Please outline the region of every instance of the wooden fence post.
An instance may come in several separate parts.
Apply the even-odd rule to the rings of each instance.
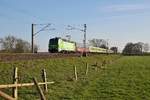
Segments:
[[[46,70],[44,68],[42,71],[42,75],[43,81],[47,84],[44,84],[44,91],[47,92],[48,92],[47,81]]]
[[[77,74],[77,70],[75,65],[74,68],[75,79],[77,82],[78,79]]]
[[[98,68],[98,64],[96,60],[95,65],[95,69],[97,72]]]
[[[12,97],[5,93],[0,90],[0,97],[2,97],[6,99],[7,100],[17,100],[18,98],[18,89],[19,87],[30,86],[36,85],[37,88],[40,94],[41,98],[41,100],[46,100],[46,99],[42,90],[39,85],[44,85],[45,86],[45,90],[47,90],[47,86],[48,84],[52,84],[55,82],[47,82],[46,72],[44,68],[43,72],[43,76],[44,82],[42,82],[38,83],[35,77],[34,80],[33,78],[34,83],[22,83],[18,84],[18,68],[16,67],[14,67],[13,83],[14,84],[0,85],[0,89],[5,88],[12,88],[13,89],[12,93],[13,91]]]
[[[85,73],[87,76],[88,72],[88,68],[89,66],[87,62],[86,64],[86,73]]]
[[[2,97],[6,99],[7,100],[16,100],[16,99],[3,92],[1,90],[0,93],[0,97]]]
[[[95,63],[95,66],[98,66],[97,60]]]
[[[21,83],[17,84],[18,89],[20,87],[24,87],[33,86],[35,84],[33,83]],[[14,84],[8,84],[6,85],[0,85],[0,89],[5,88],[12,88],[17,86]],[[41,82],[37,83],[40,85],[49,84],[54,84],[53,80],[52,82],[47,82],[45,83]]]
[[[17,85],[18,81],[18,68],[16,67],[14,68],[14,72],[13,83],[17,86],[13,88],[13,97],[17,100],[18,96],[18,89]]]
[[[40,94],[41,100],[46,100],[46,97],[45,97],[43,92],[38,83],[37,79],[35,78],[33,78],[34,84],[36,85],[37,89]]]

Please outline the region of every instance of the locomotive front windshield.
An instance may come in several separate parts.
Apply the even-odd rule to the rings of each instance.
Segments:
[[[58,40],[60,39],[56,38],[52,38],[54,39],[50,39],[49,42],[49,52],[58,52]]]
[[[53,45],[57,45],[58,43],[58,39],[56,38],[54,39],[50,39],[50,43],[48,44]]]

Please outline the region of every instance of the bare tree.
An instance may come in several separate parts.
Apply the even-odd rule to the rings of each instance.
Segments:
[[[148,52],[150,47],[148,43],[145,43],[143,47],[144,52]]]
[[[31,52],[31,48],[30,50],[31,46],[30,43],[26,41],[19,38],[17,38],[13,36],[6,36],[5,38],[1,38],[0,41],[2,47],[2,51],[7,52],[13,52],[18,53]],[[36,51],[37,53],[38,47],[39,46],[35,46],[35,48],[34,48]]]
[[[14,48],[15,48],[16,38],[14,36],[10,36],[10,35],[4,38],[5,39],[2,38],[0,39],[1,41],[2,50],[5,50],[7,52],[13,52]]]
[[[139,43],[127,43],[123,50],[123,54],[142,54],[142,49],[143,43],[141,42],[137,42]]]
[[[116,47],[111,47],[110,50],[111,50],[115,53],[117,53],[118,52],[118,48]]]
[[[99,47],[107,49],[108,47],[108,45],[106,44],[108,44],[106,40],[102,39],[91,39],[93,40],[89,40],[90,45],[94,46],[95,47]]]

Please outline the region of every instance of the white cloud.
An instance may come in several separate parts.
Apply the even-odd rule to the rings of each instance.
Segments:
[[[100,11],[105,12],[120,12],[133,11],[137,11],[146,10],[150,10],[150,6],[148,5],[143,5],[145,4],[141,5],[143,4],[125,4],[127,5],[123,4],[125,5],[113,5],[102,7],[101,6]]]

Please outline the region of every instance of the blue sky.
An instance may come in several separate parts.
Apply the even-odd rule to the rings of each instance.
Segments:
[[[121,50],[127,42],[136,42],[141,41],[150,43],[149,36],[150,38],[150,18],[149,20],[150,14],[150,0],[0,0],[0,37],[4,37],[8,35],[13,35],[20,38],[24,39],[31,42],[31,23],[53,23],[50,28],[56,28],[56,31],[45,31],[40,33],[35,37],[35,41],[39,46],[41,51],[47,51],[47,47],[49,38],[57,36],[65,37],[68,33],[72,36],[72,40],[79,42],[82,42],[83,36],[82,32],[75,30],[69,31],[65,29],[67,25],[71,25],[78,28],[83,28],[82,24],[87,24],[87,36],[88,40],[94,38],[98,38],[109,39],[110,46],[118,46]],[[41,26],[36,26],[35,31],[39,30]]]

